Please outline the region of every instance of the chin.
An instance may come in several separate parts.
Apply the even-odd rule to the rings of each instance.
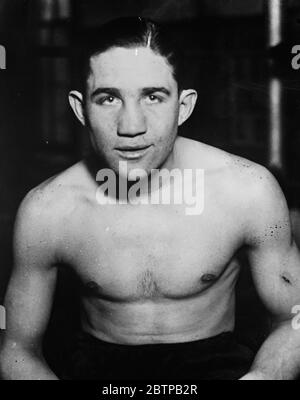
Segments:
[[[150,158],[146,157],[139,159],[133,160],[118,158],[105,158],[105,162],[106,166],[105,168],[111,169],[117,175],[124,179],[128,179],[128,175],[134,171],[132,170],[140,170],[144,171],[145,176],[150,176],[152,169],[158,169],[165,163],[166,157],[159,156],[161,157]],[[142,176],[138,172],[141,171],[137,171],[138,176]]]
[[[154,167],[152,169],[149,165],[142,162],[136,162],[120,160],[120,163],[118,167],[116,172],[120,175],[120,177],[128,179],[131,175],[132,180],[135,174],[135,177],[139,177],[143,174],[145,178],[148,175],[150,175],[151,171]],[[133,172],[137,169],[136,173]]]

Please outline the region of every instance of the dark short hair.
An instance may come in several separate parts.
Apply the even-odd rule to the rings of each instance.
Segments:
[[[98,55],[114,47],[132,48],[137,47],[149,47],[155,53],[164,57],[172,68],[173,76],[177,83],[179,90],[183,89],[183,82],[182,78],[183,74],[182,59],[181,52],[176,40],[169,30],[164,26],[160,25],[152,20],[140,17],[123,17],[108,22],[102,25],[97,29],[86,34],[81,42],[79,58],[80,56],[81,68],[79,82],[81,91],[85,94],[86,84],[90,71],[90,60],[92,56]]]

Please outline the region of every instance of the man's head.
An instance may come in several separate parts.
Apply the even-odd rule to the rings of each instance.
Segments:
[[[190,89],[184,90],[182,86],[180,63],[176,48],[171,46],[172,41],[167,32],[152,21],[138,18],[123,18],[108,23],[102,26],[98,35],[94,36],[95,44],[90,45],[85,54],[82,85],[80,91],[71,91],[69,97],[71,106],[79,120],[89,129],[94,150],[106,163],[109,167],[118,172],[119,161],[127,161],[128,168],[144,168],[148,174],[153,168],[160,168],[171,155],[178,128],[190,115],[196,102],[196,92]]]

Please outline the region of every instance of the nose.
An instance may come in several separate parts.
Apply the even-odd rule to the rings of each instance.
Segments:
[[[142,109],[139,105],[135,104],[125,105],[119,116],[118,127],[118,132],[119,136],[134,137],[145,133],[147,129],[146,126],[146,121],[145,116]]]

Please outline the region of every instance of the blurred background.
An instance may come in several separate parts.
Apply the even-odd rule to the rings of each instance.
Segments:
[[[20,201],[31,188],[79,160],[84,155],[88,145],[87,134],[74,119],[68,104],[67,96],[69,89],[74,88],[79,62],[76,56],[76,43],[78,38],[102,23],[116,17],[131,15],[146,16],[167,24],[180,42],[184,53],[189,84],[198,90],[199,97],[197,106],[191,118],[182,128],[179,134],[216,146],[264,165],[274,173],[283,189],[289,204],[296,238],[300,241],[300,136],[298,132],[300,125],[300,71],[292,68],[292,47],[300,43],[300,2],[296,0],[114,0],[107,1],[90,0],[0,0],[0,44],[6,47],[6,69],[0,70],[0,241],[0,304],[2,304],[12,265],[11,238],[14,219]],[[266,331],[257,327],[267,325],[267,320],[244,267],[240,280],[238,292],[237,329],[244,341],[255,349],[263,338]],[[64,313],[66,307],[60,306],[60,324],[66,325],[70,322]],[[71,291],[62,290],[63,304]],[[54,324],[54,338],[57,333],[58,324]]]

